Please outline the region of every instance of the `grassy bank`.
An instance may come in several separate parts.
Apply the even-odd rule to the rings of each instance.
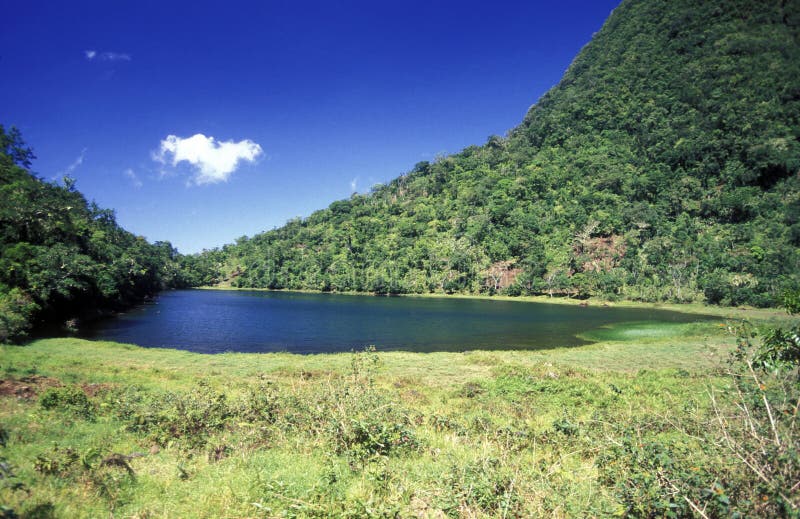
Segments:
[[[685,495],[711,510],[726,511],[723,497],[735,501],[747,486],[739,481],[741,468],[719,444],[719,432],[714,427],[716,413],[736,408],[726,397],[732,385],[722,369],[735,341],[716,323],[608,328],[594,333],[595,345],[535,352],[408,353],[378,352],[301,356],[286,354],[237,354],[205,355],[74,339],[40,340],[26,346],[0,346],[0,422],[8,440],[1,450],[15,476],[0,479],[0,502],[23,517],[478,517],[571,516],[692,512]],[[676,492],[658,478],[670,478]]]

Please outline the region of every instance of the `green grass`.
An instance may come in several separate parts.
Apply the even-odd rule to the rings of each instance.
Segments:
[[[0,379],[17,383],[76,385],[90,390],[91,417],[81,416],[73,405],[54,397],[55,407],[46,410],[37,398],[0,397],[0,423],[8,435],[7,446],[0,450],[25,488],[14,490],[0,480],[0,501],[23,517],[282,517],[481,517],[614,515],[628,506],[605,461],[633,436],[686,450],[679,463],[700,463],[721,473],[732,470],[730,460],[713,453],[705,433],[710,415],[710,390],[724,391],[729,384],[719,369],[735,341],[717,323],[664,325],[642,323],[597,330],[586,336],[599,342],[586,346],[531,352],[410,353],[390,352],[298,356],[289,354],[200,354],[67,338],[40,340],[25,346],[0,346]],[[132,455],[125,466],[103,463],[115,454]]]

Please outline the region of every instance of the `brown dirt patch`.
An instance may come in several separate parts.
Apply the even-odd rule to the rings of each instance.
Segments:
[[[113,389],[115,387],[111,384],[103,383],[81,383],[81,388],[86,395],[91,398],[97,396],[98,394],[105,393]]]
[[[23,377],[19,379],[9,379],[0,381],[0,397],[14,397],[22,399],[33,399],[37,394],[50,387],[58,387],[63,385],[59,380],[48,377],[36,375],[32,375]]]

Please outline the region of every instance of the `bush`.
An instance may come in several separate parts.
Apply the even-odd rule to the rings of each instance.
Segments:
[[[42,408],[49,410],[57,410],[86,419],[90,419],[94,418],[95,410],[94,406],[83,391],[79,388],[74,386],[50,387],[40,396],[39,403]]]
[[[0,293],[0,343],[18,340],[26,336],[31,326],[31,319],[33,315],[39,308],[25,292],[15,288],[7,293]]]
[[[466,463],[454,463],[443,477],[441,487],[446,490],[444,494],[438,497],[436,505],[450,517],[469,517],[486,514],[494,516],[517,517],[522,505],[522,500],[514,484],[513,474],[497,458],[485,457]]]
[[[785,290],[782,300],[783,305],[786,309],[789,314],[796,314],[800,313],[800,289],[791,289],[786,291]]]
[[[144,432],[156,443],[163,446],[175,440],[185,442],[191,447],[200,447],[206,444],[209,434],[222,429],[236,411],[228,404],[225,394],[214,391],[207,383],[200,382],[194,391],[186,393],[169,392],[157,395],[147,395],[138,390],[130,391],[117,395],[114,403],[119,417],[128,422],[128,429],[134,432]]]
[[[655,438],[648,440],[643,439],[639,429],[633,426],[623,431],[621,439],[598,457],[597,464],[600,469],[602,482],[612,488],[623,507],[625,516],[646,517],[691,517],[695,506],[704,509],[707,517],[728,517],[730,500],[723,486],[697,461],[691,461],[689,449],[684,445]]]
[[[761,334],[761,344],[755,342],[759,335],[745,324],[738,329],[738,347],[730,361],[729,372],[734,389],[714,400],[714,410],[717,416],[716,433],[729,453],[741,462],[742,483],[752,500],[750,515],[800,517],[800,440],[797,432],[798,408],[800,404],[800,342],[797,324],[788,332],[774,328]]]
[[[409,414],[397,403],[390,400],[374,386],[375,369],[381,362],[373,346],[362,352],[353,353],[351,367],[352,371],[350,382],[341,386],[331,396],[327,431],[338,454],[346,454],[357,461],[377,456],[385,456],[400,450],[416,450],[420,445],[416,437]]]
[[[50,453],[41,453],[37,455],[34,461],[34,469],[38,472],[44,475],[55,475],[63,478],[68,474],[80,459],[80,456],[76,450],[68,447],[63,449],[56,445],[54,445]]]

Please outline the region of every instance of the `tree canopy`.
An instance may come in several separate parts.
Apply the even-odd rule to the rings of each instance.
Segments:
[[[29,169],[34,158],[32,150],[24,144],[18,129],[0,127],[0,342],[24,336],[36,323],[59,322],[95,317],[136,303],[164,288],[195,283],[190,276],[184,279],[182,265],[195,260],[182,258],[168,242],[151,243],[122,229],[116,222],[113,211],[100,208],[77,191],[73,180],[67,179],[60,185],[40,180]]]

